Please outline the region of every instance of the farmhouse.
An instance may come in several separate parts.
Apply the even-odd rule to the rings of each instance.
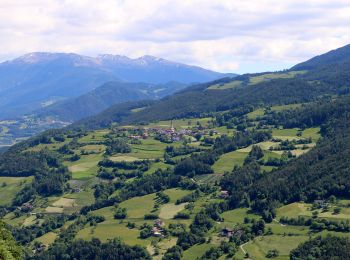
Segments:
[[[163,236],[163,227],[165,226],[165,222],[160,219],[156,219],[154,222],[154,225],[151,231],[153,236],[158,237]]]
[[[220,234],[222,237],[226,237],[228,238],[235,237],[239,239],[244,233],[244,232],[245,231],[240,228],[230,229],[232,228],[226,228],[225,226],[224,230],[223,228]]]
[[[219,197],[223,199],[225,199],[229,197],[229,192],[225,190],[221,190],[223,191],[220,191],[220,193]]]
[[[25,203],[21,205],[22,206],[18,208],[23,212],[28,212],[32,210],[33,210],[33,206],[29,203]]]
[[[226,237],[232,237],[234,232],[233,229],[225,227],[226,228],[222,229],[221,234],[221,236]]]
[[[153,236],[158,237],[162,236],[162,229],[161,229],[157,227],[153,227],[151,231]]]

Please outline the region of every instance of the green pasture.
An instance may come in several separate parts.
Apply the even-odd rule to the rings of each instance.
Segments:
[[[258,118],[256,117],[260,117],[264,115],[265,114],[265,110],[262,108],[258,109],[257,109],[247,114],[247,116],[249,119],[253,119],[254,120]]]
[[[136,161],[141,159],[134,157],[126,155],[116,155],[118,156],[113,156],[109,157],[109,159],[115,162],[120,162],[124,161],[127,162],[131,162]]]
[[[170,202],[174,203],[175,202],[179,199],[191,193],[192,192],[188,190],[184,190],[177,188],[174,188],[170,189],[164,190],[164,193],[170,197]]]
[[[91,152],[100,153],[105,151],[106,147],[105,145],[89,144],[91,145],[87,145],[80,147],[80,149],[78,150],[82,151]]]
[[[47,149],[53,151],[58,149],[63,146],[63,145],[68,143],[71,140],[67,139],[63,142],[55,142],[47,144],[43,144],[41,143],[33,147],[28,148],[27,151],[40,151],[44,149]]]
[[[163,143],[157,140],[149,138],[150,139],[141,140],[142,144],[132,144],[132,152],[125,155],[132,157],[135,157],[141,159],[151,159],[162,158],[164,154],[165,148],[170,144]],[[171,144],[175,146],[180,144]]]
[[[34,240],[35,241],[39,242],[45,245],[45,246],[49,246],[50,245],[55,241],[58,236],[56,233],[52,232],[49,232],[45,234],[44,235],[39,237]]]
[[[209,248],[213,246],[213,245],[205,243],[201,244],[197,244],[191,247],[183,252],[183,258],[181,259],[188,260],[195,260],[202,256]]]
[[[2,206],[11,204],[12,201],[15,197],[18,192],[22,189],[24,185],[30,183],[33,179],[33,177],[0,177],[0,198],[1,196],[0,205]]]
[[[243,165],[245,159],[248,154],[248,153],[236,151],[234,151],[221,155],[220,157],[215,163],[212,167],[215,173],[220,173],[222,174],[226,172],[231,172],[234,167],[234,165],[239,165],[239,166]]]
[[[144,173],[147,174],[151,174],[155,172],[156,170],[160,169],[164,170],[168,168],[169,167],[173,167],[170,165],[166,164],[163,162],[152,162],[150,168]]]
[[[281,207],[277,209],[277,217],[278,219],[282,217],[283,216],[291,218],[296,218],[299,216],[312,217],[312,213],[313,211],[311,209],[312,205],[308,203],[307,203],[295,202],[297,203],[292,203]],[[342,211],[338,214],[334,214],[333,211],[334,207],[338,207],[336,205],[332,205],[329,207],[329,211],[323,212],[322,213],[322,209],[318,209],[318,218],[324,218],[336,220],[350,220],[350,208],[346,207],[340,207]]]
[[[104,129],[102,130],[98,130],[90,132],[87,135],[80,138],[79,139],[78,141],[79,143],[88,144],[90,143],[103,141],[107,138],[103,137],[110,132],[109,131],[108,129]]]
[[[289,255],[290,251],[297,247],[301,243],[308,240],[308,236],[302,236],[304,235],[296,236],[289,236],[272,235],[268,236],[261,236],[256,238],[252,241],[249,242],[245,245],[243,247],[246,252],[248,252],[251,259],[267,259],[266,255],[269,250],[277,249],[279,252],[279,256],[273,259],[289,259]]]
[[[292,129],[273,129],[272,132],[273,137],[288,137],[292,139],[296,139],[297,137],[297,133],[299,129],[295,128],[290,128]]]
[[[308,235],[309,231],[309,227],[303,226],[298,226],[284,225],[279,223],[275,221],[271,222],[273,223],[267,223],[266,225],[266,229],[271,228],[273,234],[278,235],[304,235],[304,236]]]
[[[143,196],[132,198],[121,203],[120,202],[120,207],[125,208],[127,209],[128,219],[133,218],[143,218],[145,214],[149,214],[153,208],[154,204],[154,202],[155,194],[151,194]]]
[[[244,218],[247,217],[250,219],[260,219],[260,216],[257,215],[249,212],[249,209],[245,208],[239,208],[237,209],[226,211],[220,215],[225,220],[219,225],[222,227],[226,225],[230,225],[231,228],[232,226],[240,223],[240,224],[244,223]]]
[[[308,138],[311,137],[313,142],[317,142],[321,135],[320,134],[320,128],[318,127],[314,127],[316,128],[309,128],[305,129],[302,133],[302,137],[304,138]]]
[[[235,81],[232,81],[228,83],[220,84],[216,84],[212,85],[206,89],[210,90],[219,90],[232,89],[238,87],[242,85],[242,81],[237,80],[233,80]]]
[[[80,209],[81,208],[84,206],[90,205],[94,203],[95,201],[94,195],[93,194],[93,190],[89,189],[87,190],[83,190],[79,192],[67,194],[63,197],[74,199],[75,199],[75,207]]]
[[[303,105],[299,103],[297,104],[290,104],[286,105],[272,106],[271,109],[273,111],[277,111],[277,112],[286,110],[290,110],[298,108],[302,106]]]
[[[150,244],[150,240],[138,239],[140,231],[138,228],[130,229],[126,226],[127,221],[122,223],[118,220],[109,220],[98,224],[96,227],[88,226],[81,230],[77,233],[76,238],[77,239],[91,240],[93,238],[97,238],[104,242],[108,241],[110,239],[116,238],[120,238],[124,242],[129,245],[137,245],[146,246]]]
[[[194,179],[197,183],[201,184],[205,183],[206,184],[215,184],[215,182],[220,180],[223,176],[223,174],[219,174],[221,173],[217,174],[208,174],[198,175],[194,177]]]
[[[306,71],[289,71],[291,72],[286,72],[268,73],[257,76],[254,76],[249,78],[249,85],[254,85],[263,82],[275,79],[282,79],[293,78],[298,75],[300,75],[306,73]]]
[[[102,154],[91,154],[87,155],[82,155],[80,159],[78,161],[72,162],[65,162],[65,165],[68,166],[69,171],[72,173],[72,179],[88,179],[93,177],[97,175],[96,174],[98,169],[98,162],[102,160],[103,158]]]
[[[177,205],[173,203],[169,203],[162,205],[160,209],[159,216],[160,218],[168,220],[173,218],[177,213],[185,209],[185,207],[187,203],[184,203]]]

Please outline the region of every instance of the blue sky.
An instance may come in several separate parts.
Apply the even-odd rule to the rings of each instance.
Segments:
[[[234,72],[241,73],[277,70],[287,68],[294,64],[330,50],[350,43],[350,1],[345,0],[196,0],[54,0],[0,0],[0,61],[11,59],[25,53],[37,51],[64,52],[72,52],[93,56],[104,53],[126,55],[134,58],[147,54],[224,72]]]

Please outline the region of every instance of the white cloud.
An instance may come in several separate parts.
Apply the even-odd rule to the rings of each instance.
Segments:
[[[323,52],[350,43],[350,4],[348,0],[248,0],[244,1],[236,0],[106,0],[0,0],[0,37],[1,45],[0,56],[2,60],[33,51],[51,51],[74,52],[90,55],[101,53],[123,54],[133,57],[149,54],[222,71],[250,71],[276,69],[301,61]]]

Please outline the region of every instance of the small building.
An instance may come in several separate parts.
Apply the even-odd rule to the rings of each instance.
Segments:
[[[231,237],[233,236],[234,230],[230,228],[224,227],[226,228],[222,229],[221,234],[221,236],[230,238]]]
[[[162,236],[162,229],[161,229],[157,227],[153,227],[151,231],[153,236],[159,237]]]
[[[42,252],[45,251],[46,247],[46,245],[45,245],[41,243],[42,244],[36,245],[36,247],[32,250],[34,254],[37,254]]]
[[[130,138],[136,140],[138,140],[144,137],[141,136],[139,135],[131,135]]]
[[[219,197],[223,199],[225,199],[229,197],[229,192],[225,190],[221,190],[223,191],[220,191],[220,193]]]
[[[21,205],[20,210],[24,212],[29,212],[33,210],[33,206],[29,203],[25,203]]]
[[[164,221],[160,219],[156,219],[154,223],[154,226],[160,228],[164,227],[165,226],[165,222]]]

